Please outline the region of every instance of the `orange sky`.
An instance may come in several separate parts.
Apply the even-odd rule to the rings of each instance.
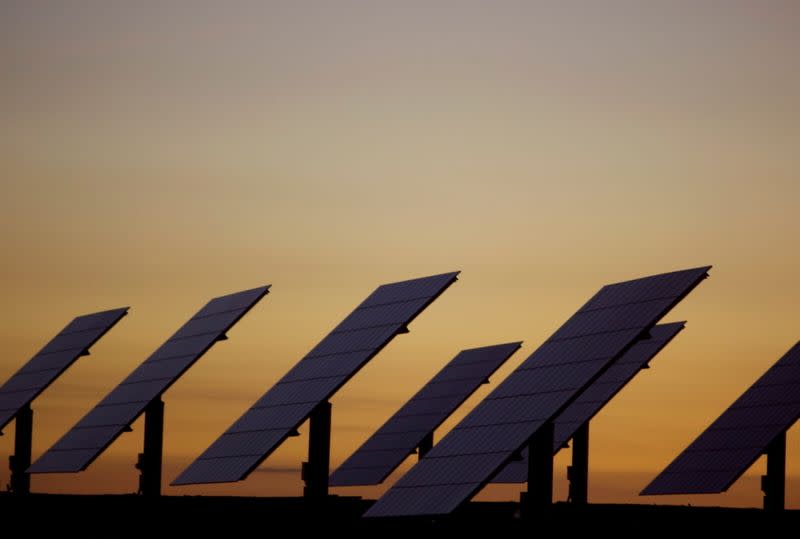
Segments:
[[[271,282],[273,292],[166,394],[165,485],[379,283],[461,269],[461,279],[334,398],[332,464],[338,464],[460,349],[516,340],[526,344],[493,379],[498,382],[604,283],[687,267],[713,263],[712,275],[667,320],[688,319],[687,329],[592,424],[590,500],[759,505],[761,462],[725,496],[638,498],[635,494],[769,366],[800,338],[795,313],[799,301],[796,209],[800,200],[800,72],[796,67],[800,10],[794,2],[626,2],[366,2],[139,2],[122,6],[97,0],[71,3],[7,1],[0,6],[0,161],[3,171],[0,223],[3,247],[0,380],[6,379],[76,314],[131,304],[129,315],[34,404],[36,458],[210,297]],[[136,489],[135,455],[142,443],[138,423],[83,474],[33,477],[33,490],[52,492],[129,492]],[[169,493],[296,495],[302,491],[297,471],[307,439],[292,439],[244,483],[165,490]],[[789,506],[800,507],[797,427],[789,433]],[[557,459],[557,496],[564,498],[566,452]],[[13,451],[12,427],[0,441],[0,463]],[[492,488],[485,496],[513,499],[520,488]],[[345,493],[374,495],[382,489],[338,489]],[[489,390],[484,387],[445,428]]]

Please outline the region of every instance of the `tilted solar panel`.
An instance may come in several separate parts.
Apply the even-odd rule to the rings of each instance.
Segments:
[[[29,468],[29,473],[77,472],[87,468],[145,409],[150,402],[158,398],[217,341],[225,338],[225,333],[269,291],[269,285],[212,299],[144,362],[139,366]]]
[[[479,404],[422,459],[391,488],[365,513],[366,517],[412,516],[448,514],[473,496],[521,450],[525,447],[541,427],[548,425],[616,360],[641,338],[673,307],[707,276],[708,266],[643,278],[605,286]]]
[[[569,442],[581,426],[591,419],[654,357],[684,328],[684,322],[657,325],[650,332],[650,338],[638,341],[633,347],[615,362],[592,384],[571,403],[554,421],[554,442],[553,451],[554,455]],[[522,459],[509,462],[502,471],[493,478],[492,483],[525,483],[528,478],[527,450],[523,450]]]
[[[458,272],[454,272],[380,286],[248,410],[182,473],[172,484],[177,485],[205,483],[232,482],[244,479],[307,419],[316,406],[329,398],[399,333],[404,332],[409,323],[457,279]]]
[[[345,486],[379,484],[417,448],[426,436],[430,435],[437,428],[521,346],[520,342],[469,349],[460,352],[424,386],[338,468],[330,477],[330,486]]]
[[[82,355],[87,355],[89,348],[111,329],[129,311],[126,307],[76,317],[57,335],[34,356],[0,388],[0,431],[12,420],[20,409],[30,403]]]
[[[641,495],[687,494],[717,493],[726,491],[761,455],[772,441],[791,427],[800,417],[800,342],[798,342],[727,409],[642,491]]]

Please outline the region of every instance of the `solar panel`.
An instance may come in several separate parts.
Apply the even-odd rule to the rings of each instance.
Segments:
[[[469,349],[460,352],[433,378],[400,409],[330,476],[331,486],[349,486],[379,484],[417,448],[427,436],[431,434],[521,346],[521,342]]]
[[[317,405],[328,399],[397,334],[404,332],[407,325],[457,279],[458,272],[454,272],[380,286],[247,411],[179,476],[172,484],[177,485],[240,481],[252,471],[307,419]]]
[[[8,424],[22,408],[29,404],[82,355],[88,355],[89,348],[111,329],[128,312],[128,307],[77,316],[57,335],[35,355],[0,388],[0,430]]]
[[[726,491],[759,457],[771,442],[791,427],[800,417],[800,342],[798,342],[741,396],[642,491],[641,495],[718,493]]]
[[[554,455],[570,441],[581,426],[590,420],[643,368],[684,328],[685,322],[656,325],[650,332],[650,338],[638,341],[621,357],[616,361],[588,388],[575,399],[554,421],[554,442],[553,451]],[[494,477],[492,483],[525,483],[528,478],[527,450],[523,450],[522,459],[509,462],[501,472]]]
[[[146,360],[139,366],[29,468],[30,473],[78,472],[87,468],[145,409],[150,402],[158,398],[164,392],[217,341],[225,338],[225,333],[269,291],[269,285],[212,299]]]
[[[479,404],[422,459],[391,488],[364,515],[368,517],[410,516],[447,514],[472,497],[522,449],[542,427],[547,426],[615,360],[628,350],[637,339],[644,337],[654,324],[707,276],[709,266],[659,275],[605,286]]]

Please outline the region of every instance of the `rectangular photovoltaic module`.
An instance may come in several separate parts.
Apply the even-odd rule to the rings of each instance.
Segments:
[[[232,482],[244,479],[307,419],[317,405],[327,400],[399,333],[405,332],[407,325],[457,279],[458,272],[454,272],[380,286],[248,410],[174,481],[173,485]]]
[[[741,396],[642,491],[640,495],[696,494],[724,492],[762,455],[769,444],[793,425],[800,416],[800,342],[798,342]]]
[[[590,420],[643,368],[684,328],[685,322],[656,325],[650,332],[650,338],[638,341],[633,347],[615,362],[585,391],[557,417],[554,423],[554,455],[567,444],[581,426]],[[493,478],[492,483],[525,483],[528,478],[527,450],[523,450],[521,460],[513,460],[499,473]]]
[[[57,335],[34,356],[0,388],[0,431],[14,418],[20,409],[29,404],[82,355],[88,355],[89,348],[111,329],[129,310],[125,307],[76,317]]]
[[[347,486],[379,484],[417,448],[426,436],[432,433],[510,357],[521,347],[521,341],[505,344],[462,350],[404,405],[330,476],[330,486]]]
[[[643,278],[605,286],[479,404],[422,459],[391,488],[365,513],[366,517],[420,516],[449,514],[476,494],[525,447],[541,427],[553,421],[616,360],[638,340],[646,337],[655,324],[706,277],[709,266]]]
[[[158,398],[216,342],[225,338],[225,333],[269,291],[269,285],[213,299],[209,302],[71,429],[29,468],[29,473],[78,472],[87,468],[145,409],[149,403]]]

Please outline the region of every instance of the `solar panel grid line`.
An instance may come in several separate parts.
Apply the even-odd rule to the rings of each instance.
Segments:
[[[195,356],[190,355],[188,356],[181,356],[155,361],[147,361],[141,364],[138,369],[125,378],[123,383],[128,384],[136,383],[161,379],[177,377],[182,372],[191,366]]]
[[[148,404],[158,398],[193,364],[204,354],[270,290],[268,285],[212,299],[150,356],[82,418],[28,469],[29,473],[75,472],[84,470],[120,435],[144,412]],[[152,377],[152,369],[160,370],[160,376]],[[191,335],[199,329],[203,330],[200,335]]]
[[[235,432],[249,430],[263,430],[258,428],[265,424],[275,426],[276,428],[285,429],[294,427],[303,417],[307,409],[307,405],[303,403],[282,406],[266,407],[255,409],[253,413],[242,417],[238,420],[230,427],[229,432]]]
[[[685,321],[657,325],[651,330],[649,339],[639,341],[626,353],[614,362],[594,383],[581,393],[573,403],[557,416],[554,422],[554,436],[553,455],[557,454],[575,434],[581,426],[592,419],[628,382],[684,329]],[[512,461],[492,479],[492,483],[523,483],[527,481],[528,472],[527,449],[522,451],[520,459]]]
[[[98,337],[104,332],[104,328],[97,328],[58,336],[49,343],[40,351],[38,355],[45,355],[54,354],[60,352],[76,350],[83,351],[86,347],[86,342],[94,341],[94,337]]]
[[[319,357],[323,357],[360,351],[373,349],[388,341],[398,333],[398,324],[363,330],[356,330],[340,333],[332,333],[313,349],[306,357],[310,358]]]
[[[383,451],[412,448],[416,447],[419,442],[429,431],[415,431],[390,432],[384,432],[380,435],[370,437],[362,446],[364,452],[379,451]],[[409,454],[410,450],[404,451],[404,456]]]
[[[102,323],[99,321],[88,326],[83,326],[71,329],[64,328],[66,329],[60,333],[63,336],[88,333],[97,330],[105,328],[107,325],[106,323]]]
[[[402,409],[398,411],[398,416],[411,415],[439,414],[441,409],[451,408],[455,408],[459,406],[461,401],[461,395],[456,394],[437,397],[431,397],[427,396],[413,399]]]
[[[324,378],[339,376],[345,376],[350,372],[357,369],[370,359],[370,351],[361,351],[359,352],[353,352],[332,357],[324,358],[303,359],[296,364],[280,380],[280,382],[298,381],[307,379]]]
[[[76,317],[71,321],[0,387],[0,431],[15,417],[18,411],[29,404],[62,374],[70,366],[80,357],[88,354],[88,350],[126,315],[130,308],[124,307]]]
[[[553,334],[558,340],[566,340],[566,345],[576,349],[574,339],[582,339],[582,332],[591,340],[602,334],[604,347],[599,351],[598,356],[607,356],[606,360],[582,364],[584,368],[571,372],[576,378],[561,378],[563,391],[559,391],[556,376],[547,384],[539,384],[548,390],[531,409],[532,419],[527,425],[520,423],[514,431],[501,433],[492,439],[465,435],[460,423],[453,429],[419,462],[365,513],[365,517],[421,516],[441,514],[442,507],[449,512],[473,496],[499,472],[506,463],[512,460],[542,426],[551,422],[573,402],[583,390],[597,380],[610,364],[625,353],[642,337],[673,307],[707,277],[708,267],[701,267],[638,279],[604,287],[598,292],[571,318]],[[443,482],[435,466],[445,466],[462,480],[475,471],[450,464],[456,457],[480,452],[488,454],[494,450],[501,456],[490,459],[496,466],[473,482],[453,492],[459,495],[459,499],[435,500],[424,491],[432,492]],[[526,393],[515,380],[526,372],[519,368],[513,372],[482,402],[466,416],[462,423],[469,424],[493,399],[496,394],[511,396],[516,392]],[[537,349],[523,364],[529,364],[544,354],[556,365],[570,357],[560,356],[557,347],[551,346],[542,353]],[[595,313],[588,317],[581,316],[581,311],[604,311],[605,318]],[[622,308],[626,302],[645,305],[641,308]],[[641,317],[636,327],[629,327],[633,315]],[[653,298],[665,298],[653,305]],[[531,384],[537,381],[529,377]]]
[[[76,424],[76,427],[93,426],[108,426],[117,425],[125,427],[127,423],[121,422],[119,418],[124,417],[126,418],[138,412],[140,408],[140,403],[128,403],[126,404],[121,404],[96,407]]]
[[[689,494],[717,493],[726,491],[764,452],[772,441],[791,427],[800,417],[800,399],[795,398],[800,392],[800,341],[793,346],[683,451],[648,485],[642,490],[641,495]],[[777,399],[782,404],[758,406],[751,405],[764,388],[773,388],[772,399]],[[775,381],[785,377],[788,372],[792,379],[785,384],[772,385]]]
[[[331,486],[349,486],[381,483],[408,455],[412,454],[426,436],[432,433],[479,387],[509,358],[521,347],[521,341],[504,344],[464,350],[451,359],[434,377],[413,396],[349,457],[331,474],[330,481]],[[442,385],[450,382],[463,383],[462,390],[454,393],[451,399],[441,399],[438,392]],[[415,411],[416,402],[434,400],[439,406],[426,408],[424,412]],[[390,447],[386,447],[386,438],[391,438]],[[380,453],[381,459],[376,458],[375,453]],[[452,380],[452,374],[460,377]],[[372,471],[368,474],[364,471],[368,468]]]
[[[3,393],[15,393],[23,391],[28,391],[37,388],[52,378],[53,373],[59,369],[49,369],[35,372],[37,373],[21,373],[16,375],[4,384],[3,389]]]
[[[244,417],[257,409],[277,405],[307,403],[306,411],[294,426],[286,428],[283,436],[262,440],[261,455],[240,455],[241,447],[231,441],[227,455],[237,462],[227,465],[212,461],[208,454],[221,455],[229,433],[224,433],[171,484],[176,485],[195,483],[228,482],[242,480],[264,460],[293,432],[309,417],[317,404],[328,399],[391,341],[394,336],[404,331],[408,324],[453,283],[457,280],[458,271],[379,286],[324,338],[283,378],[260,398],[237,422],[244,421]],[[313,372],[314,368],[306,362],[327,361],[338,355],[346,357],[353,369],[329,378],[316,378],[311,381],[299,375],[298,372]],[[245,468],[243,456],[253,457]],[[375,320],[389,324],[375,327]]]
[[[65,351],[44,355],[36,355],[23,366],[16,374],[27,374],[45,371],[59,370],[64,369],[70,365],[76,359],[83,356],[88,355],[88,351],[85,350],[80,352],[74,351]]]

